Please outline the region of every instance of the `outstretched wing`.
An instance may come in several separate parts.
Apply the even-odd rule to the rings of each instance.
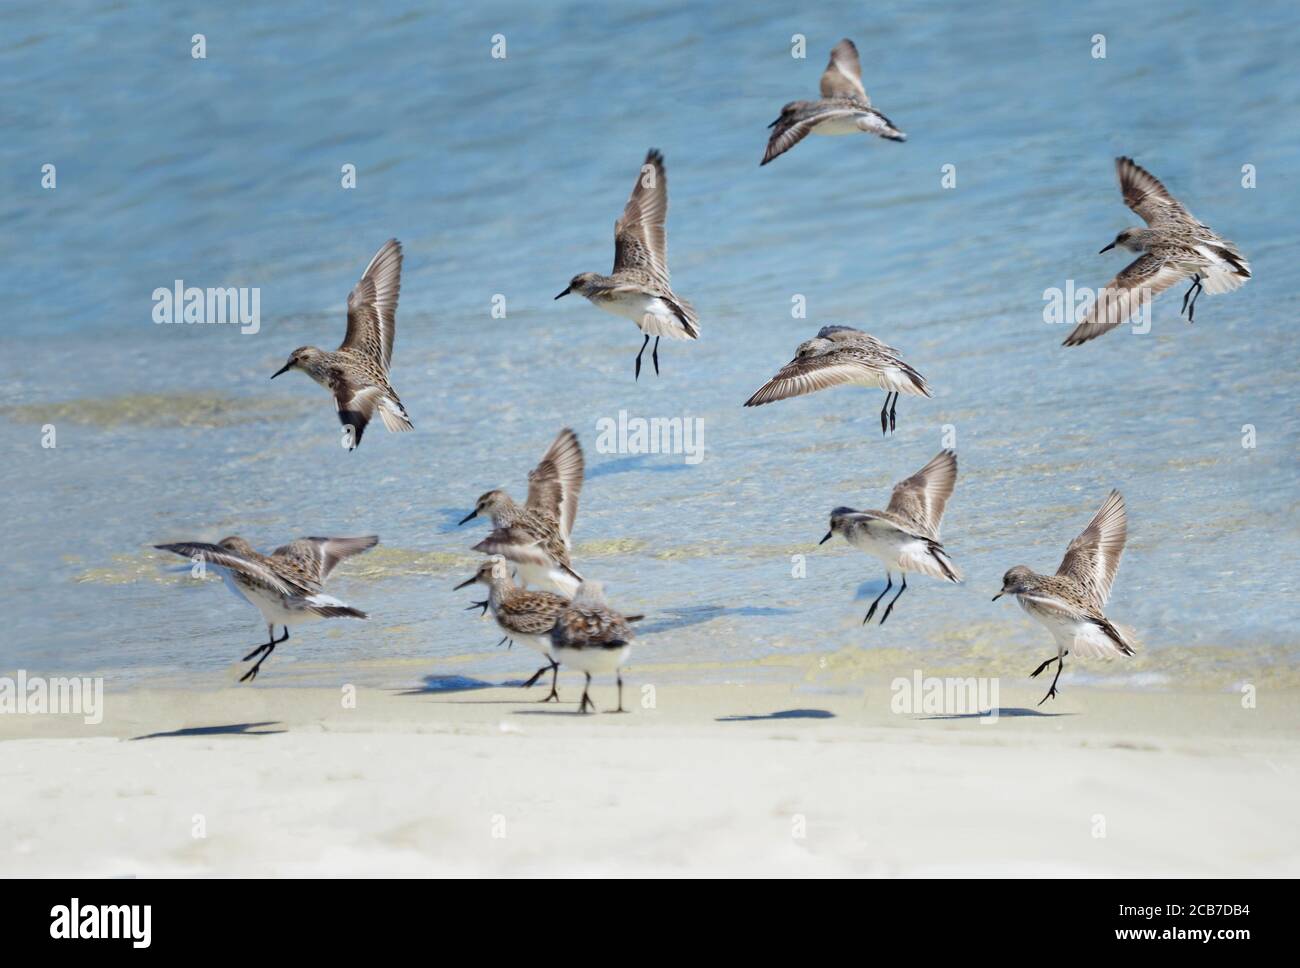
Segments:
[[[820,79],[820,90],[823,98],[844,97],[854,98],[869,106],[870,100],[861,82],[861,68],[858,54],[855,44],[850,39],[844,38],[832,49],[828,65]]]
[[[377,252],[348,297],[348,318],[346,335],[339,349],[350,349],[365,355],[378,364],[386,374],[390,364],[395,334],[395,316],[400,289],[400,276],[403,256],[400,243],[395,239],[389,239]]]
[[[1096,607],[1100,609],[1105,604],[1126,543],[1126,511],[1124,501],[1118,490],[1112,490],[1083,532],[1071,542],[1056,575],[1074,579],[1086,589]]]
[[[528,475],[529,491],[526,503],[527,507],[548,512],[558,521],[561,537],[568,541],[576,516],[579,494],[583,483],[584,457],[575,432],[566,427],[552,443],[539,463]]]
[[[894,487],[891,498],[886,510],[916,525],[922,534],[938,539],[940,524],[947,502],[953,491],[957,474],[957,463],[955,451],[944,449],[920,470]]]
[[[622,215],[615,224],[615,246],[614,273],[628,269],[637,269],[647,272],[666,288],[670,284],[666,256],[666,242],[667,186],[662,154],[656,149],[651,149],[647,155]]]
[[[846,117],[852,117],[860,113],[860,108],[842,104],[819,104],[811,102],[793,102],[784,106],[781,116],[769,126],[773,129],[760,166],[766,165],[801,141],[821,122]]]
[[[1171,263],[1151,254],[1144,254],[1127,266],[1099,292],[1086,317],[1068,335],[1062,345],[1075,346],[1093,339],[1128,321],[1157,295],[1186,278],[1191,272],[1175,263]]]
[[[1195,218],[1166,188],[1158,179],[1128,157],[1116,158],[1116,170],[1125,204],[1142,218],[1150,227],[1171,221],[1196,223]]]
[[[292,582],[282,577],[262,562],[244,557],[218,545],[199,542],[181,542],[169,544],[154,545],[156,549],[169,551],[192,560],[197,559],[243,574],[269,587],[279,594],[294,597],[313,594],[316,590],[307,583]]]
[[[360,537],[337,538],[325,537],[308,537],[298,539],[275,550],[273,556],[285,559],[317,583],[323,583],[335,567],[345,559],[369,550],[377,545],[379,540],[376,535]]]

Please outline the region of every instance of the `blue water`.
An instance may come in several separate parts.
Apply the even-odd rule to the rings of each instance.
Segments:
[[[647,613],[636,660],[683,674],[747,662],[753,674],[801,678],[820,656],[908,674],[916,663],[1025,671],[1052,651],[1047,635],[1012,605],[988,601],[1013,563],[1049,571],[1112,486],[1128,497],[1131,537],[1108,612],[1140,631],[1142,657],[1093,670],[1101,681],[1132,684],[1192,677],[1218,685],[1297,671],[1297,259],[1300,74],[1293,69],[1300,14],[1292,3],[799,5],[761,0],[739,4],[285,4],[260,6],[8,3],[1,8],[0,289],[5,295],[0,402],[6,508],[2,668],[111,674],[124,682],[229,682],[230,664],[264,635],[257,614],[221,589],[163,573],[151,543],[241,533],[266,550],[300,534],[380,533],[382,548],[336,572],[330,589],[374,617],[302,627],[264,670],[264,682],[352,680],[410,685],[434,674],[494,679],[533,671],[527,657],[492,648],[494,629],[461,610],[481,525],[455,526],[480,492],[500,485],[523,497],[526,473],[561,426],[573,425],[587,448],[589,474],[574,535],[578,568],[604,581],[615,605]],[[1119,331],[1075,350],[1042,318],[1045,288],[1104,285],[1125,259],[1096,251],[1136,218],[1120,202],[1111,160],[1130,153],[1249,256],[1256,278],[1240,292],[1201,299],[1194,326],[1177,317],[1178,291],[1157,302],[1151,334]],[[637,331],[578,299],[551,299],[577,271],[609,269],[612,227],[649,146],[664,150],[670,187],[669,252],[675,287],[700,309],[702,341],[661,346],[662,376],[631,380]],[[375,249],[393,235],[406,249],[393,378],[418,429],[400,438],[374,424],[358,453],[342,451],[330,398],[299,374],[267,381],[298,344],[336,345],[346,294]],[[970,580],[959,588],[916,577],[886,627],[858,626],[885,577],[877,563],[839,543],[816,547],[833,506],[873,507],[944,444],[950,427],[962,467],[943,537]],[[845,388],[750,411],[740,406],[821,324],[853,323],[900,348],[937,390],[933,400],[902,399],[896,436],[880,438],[880,393]],[[857,39],[868,92],[910,141],[811,138],[760,170],[767,125],[787,100],[814,97],[828,49],[843,35]],[[155,326],[151,293],[178,278],[193,286],[260,286],[262,328]],[[702,418],[705,459],[596,452],[596,421],[618,415]],[[340,188],[342,165],[357,165],[357,189]],[[207,59],[190,58],[192,34],[206,35]],[[807,36],[807,59],[790,57],[792,34]],[[41,188],[41,165],[57,166],[57,188]],[[1242,165],[1254,165],[1259,187],[1242,188]],[[1107,58],[1091,57],[1095,33],[1106,34]],[[493,35],[505,35],[507,58],[491,58]],[[956,188],[941,188],[942,166],[956,166]],[[806,297],[807,319],[791,318],[794,295]],[[41,447],[43,425],[55,425],[56,447]]]

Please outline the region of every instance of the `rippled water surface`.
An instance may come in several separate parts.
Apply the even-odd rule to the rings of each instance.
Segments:
[[[1141,658],[1075,672],[1122,686],[1294,676],[1297,668],[1296,325],[1300,74],[1293,68],[1300,15],[1292,4],[871,4],[758,3],[734,4],[298,4],[261,7],[7,4],[0,12],[0,54],[11,93],[0,104],[0,279],[5,297],[0,403],[6,509],[4,667],[117,675],[122,681],[216,684],[263,633],[257,613],[222,590],[164,572],[151,543],[241,533],[266,550],[300,534],[380,533],[382,547],[337,571],[330,590],[374,617],[302,627],[263,672],[273,682],[328,681],[341,664],[355,681],[404,684],[438,673],[491,679],[533,670],[526,657],[493,648],[495,630],[462,609],[482,524],[456,525],[480,492],[500,485],[523,497],[526,473],[561,426],[573,425],[586,445],[589,471],[575,533],[575,562],[626,609],[647,612],[637,660],[685,671],[748,660],[757,675],[802,676],[814,656],[847,668],[910,670],[917,663],[1023,673],[1052,650],[1047,635],[1009,603],[988,601],[1013,563],[1050,571],[1111,486],[1127,495],[1131,538],[1108,611],[1142,637]],[[1105,284],[1125,257],[1096,251],[1135,218],[1120,202],[1111,159],[1130,153],[1250,257],[1256,279],[1236,294],[1201,298],[1194,326],[1177,317],[1178,293],[1157,302],[1149,335],[1121,330],[1076,350],[1043,317],[1045,288]],[[661,346],[662,376],[631,380],[638,333],[579,299],[551,299],[577,271],[609,269],[612,227],[648,146],[668,159],[672,281],[701,311],[702,341]],[[358,453],[341,450],[330,398],[299,374],[268,382],[293,346],[338,342],[346,294],[375,249],[393,235],[406,249],[393,378],[418,428],[401,438],[374,424]],[[958,588],[917,576],[886,627],[858,625],[885,577],[876,562],[840,543],[817,547],[832,506],[882,507],[889,490],[941,447],[952,433],[962,469],[943,535],[969,580]],[[880,393],[846,388],[748,411],[739,405],[821,324],[857,324],[901,349],[936,389],[934,400],[902,399],[896,436],[880,437]],[[858,40],[867,90],[910,141],[812,138],[760,170],[767,125],[787,100],[814,96],[828,48],[845,34]],[[179,278],[190,285],[260,287],[261,331],[153,324],[151,292]],[[597,421],[620,414],[702,419],[705,459],[597,451]],[[791,35],[807,36],[807,60],[790,57]],[[343,164],[358,168],[355,191],[339,187]],[[41,188],[41,165],[57,166],[57,189]],[[207,59],[190,58],[194,33],[206,35]],[[1258,188],[1242,188],[1242,166],[1255,166]],[[495,34],[505,35],[506,59],[490,57]]]

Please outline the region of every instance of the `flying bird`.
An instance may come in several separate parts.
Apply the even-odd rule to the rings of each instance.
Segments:
[[[793,101],[784,106],[779,117],[769,125],[772,130],[760,167],[765,165],[790,149],[809,134],[836,136],[860,133],[873,134],[891,141],[904,142],[907,136],[881,113],[873,108],[861,80],[861,68],[858,53],[853,41],[844,38],[832,49],[829,62],[820,80],[821,98],[817,101]]]
[[[615,255],[612,273],[608,276],[587,272],[574,276],[567,287],[555,296],[556,300],[572,293],[578,293],[606,312],[631,319],[646,336],[635,362],[635,378],[639,379],[642,356],[651,336],[656,337],[652,357],[656,375],[659,371],[657,352],[660,338],[695,340],[700,334],[697,315],[692,305],[672,292],[667,264],[665,223],[668,206],[666,177],[662,153],[652,148],[648,153],[622,215],[615,224]]]
[[[1073,346],[1089,341],[1125,323],[1163,291],[1191,278],[1192,283],[1183,298],[1180,314],[1186,312],[1189,323],[1193,321],[1196,301],[1202,291],[1214,294],[1234,291],[1251,278],[1250,266],[1235,244],[1226,240],[1198,220],[1152,175],[1127,156],[1116,159],[1117,174],[1125,204],[1145,220],[1147,227],[1125,227],[1100,253],[1119,248],[1141,253],[1099,292],[1086,317],[1071,332],[1062,345]]]
[[[292,369],[301,370],[332,393],[349,451],[359,445],[367,425],[377,411],[389,432],[411,431],[413,426],[402,403],[388,380],[395,335],[395,316],[400,288],[402,249],[397,239],[389,239],[378,251],[349,295],[346,335],[338,350],[330,352],[309,346],[295,348],[284,366],[272,375],[272,379]]]

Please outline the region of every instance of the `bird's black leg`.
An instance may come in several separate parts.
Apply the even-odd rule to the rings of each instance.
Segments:
[[[1048,698],[1054,698],[1057,694],[1056,689],[1056,685],[1063,668],[1063,656],[1058,658],[1058,666],[1052,683],[1048,692],[1038,704],[1040,707]]]
[[[594,713],[596,707],[589,697],[589,690],[591,679],[590,673],[586,673],[586,679],[584,687],[584,691],[580,703],[579,713],[585,713],[589,705]]]
[[[885,595],[892,587],[892,575],[887,571],[887,585],[870,607],[863,621],[863,625],[867,624],[873,616],[879,603]]]
[[[1030,676],[1032,678],[1039,676],[1051,663],[1059,661],[1059,656],[1050,658],[1042,663]]]
[[[548,702],[552,700],[559,701],[557,688],[559,664],[553,660],[550,668],[553,675],[552,684],[552,688],[548,696],[541,700],[543,702]]]
[[[626,712],[622,706],[622,691],[623,685],[621,677],[621,669],[616,671],[616,675],[618,692],[618,705],[616,710],[610,711],[616,713],[622,713]]]
[[[522,684],[522,688],[528,688],[534,685],[543,674],[551,669],[550,664],[541,668],[528,680]]]
[[[496,643],[496,647],[499,647],[504,644],[509,643],[509,647],[513,647],[513,640],[507,635],[506,635]]]
[[[888,422],[888,412],[891,393],[887,391],[885,400],[880,414],[882,429],[882,435],[887,434]]]
[[[881,619],[881,626],[886,621],[895,604],[907,588],[906,581],[906,573],[903,572],[901,586],[898,592],[888,605]]]
[[[274,636],[273,625],[268,626],[271,641],[262,645],[245,657],[243,661],[248,661],[261,652],[261,656],[251,669],[242,676],[239,681],[243,682],[255,679],[261,665],[272,653],[277,645],[287,641],[289,633],[286,625],[284,634],[278,641]]]
[[[1192,298],[1188,308],[1188,319],[1189,323],[1194,322],[1194,310],[1195,304],[1203,290],[1201,278],[1197,274],[1195,285],[1196,291]]]
[[[891,435],[894,431],[896,422],[896,405],[898,400],[899,392],[895,391],[889,413],[889,424]]]
[[[641,367],[642,355],[649,341],[649,334],[647,333],[644,340],[635,362],[635,379],[639,379],[639,375]]]
[[[659,376],[659,367],[657,353],[660,337],[656,336],[655,341],[655,345],[652,351],[652,359],[656,375]]]
[[[490,599],[484,599],[484,600],[472,602],[465,610],[471,610],[475,608],[482,608],[481,615],[485,615],[490,603]]]
[[[1196,300],[1199,296],[1200,292],[1203,288],[1199,274],[1193,275],[1193,282],[1186,293],[1185,293],[1180,314],[1186,311],[1189,323],[1194,321],[1194,307]]]

